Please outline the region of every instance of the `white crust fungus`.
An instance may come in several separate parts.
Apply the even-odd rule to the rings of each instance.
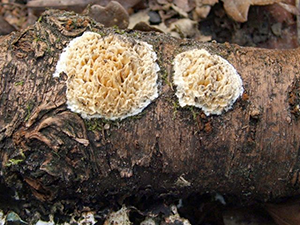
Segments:
[[[131,223],[129,217],[129,211],[125,205],[123,205],[121,209],[116,212],[114,212],[110,213],[107,219],[105,220],[104,225],[131,225]]]
[[[67,83],[67,104],[69,109],[74,112],[80,113],[83,118],[103,118],[112,120],[125,118],[139,113],[153,101],[158,95],[158,86],[157,82],[159,67],[156,62],[157,57],[150,44],[131,38],[113,34],[103,37],[99,34],[92,32],[85,32],[83,35],[72,40],[62,53],[56,67],[56,70],[53,76],[58,77],[61,72],[66,73],[68,78]]]
[[[183,107],[187,105],[201,108],[207,116],[212,114],[219,115],[224,111],[230,109],[239,96],[241,96],[243,92],[242,82],[241,78],[233,66],[228,61],[217,55],[212,55],[207,51],[203,49],[196,49],[192,50],[186,51],[177,55],[174,60],[174,83],[177,87],[176,95],[178,98],[180,106]]]

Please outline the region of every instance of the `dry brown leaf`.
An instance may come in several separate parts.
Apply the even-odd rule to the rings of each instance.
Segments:
[[[29,0],[27,4],[27,7],[32,8],[61,8],[73,6],[85,6],[93,2],[93,0],[85,0],[87,1],[81,0],[71,0],[65,1],[67,0],[49,0],[45,1],[41,0]]]
[[[235,20],[235,21],[240,22],[246,22],[247,20],[249,8],[252,5],[267,5],[280,2],[283,0],[222,0],[224,3],[224,8],[227,14]]]
[[[197,5],[198,4],[199,4],[200,1],[203,5],[211,5],[211,6],[219,2],[217,1],[219,0],[195,0]]]
[[[129,24],[128,28],[131,29],[133,29],[135,25],[141,22],[143,22],[149,25],[149,20],[150,18],[148,14],[149,10],[141,10],[136,13],[131,15],[129,19]]]
[[[62,8],[77,7],[82,6],[80,7],[85,7],[89,4],[97,4],[103,6],[105,6],[111,2],[111,0],[46,0],[48,1],[42,0],[28,0],[27,7],[32,8],[46,9],[47,8]],[[126,9],[130,8],[134,6],[140,2],[142,0],[115,0],[117,1]]]
[[[129,21],[129,16],[126,10],[119,2],[115,1],[111,1],[104,7],[94,4],[96,5],[91,6],[89,10],[88,15],[96,21],[101,23],[106,27],[111,27],[115,25],[122,29],[124,29],[128,27]]]
[[[299,15],[299,12],[296,6],[293,5],[280,2],[279,5],[286,10],[286,11],[295,15]]]
[[[0,17],[0,35],[3,35],[8,34],[16,29],[10,24],[1,16]]]
[[[300,200],[297,200],[293,201],[281,204],[267,204],[266,207],[267,210],[270,214],[276,223],[278,225],[299,225],[300,223]]]
[[[197,26],[197,22],[189,19],[187,18],[182,18],[184,19],[180,19],[171,24],[169,28],[169,33],[171,33],[171,35],[179,38],[183,38],[187,37],[191,38],[195,36],[196,35],[198,31]]]
[[[195,3],[189,0],[174,0],[173,2],[177,7],[181,8],[184,12],[188,12],[192,10],[194,8],[194,4],[192,3]]]
[[[208,15],[210,11],[212,6],[217,3],[218,3],[218,0],[195,0],[195,8],[193,12],[193,18],[195,21],[199,21],[206,18]]]

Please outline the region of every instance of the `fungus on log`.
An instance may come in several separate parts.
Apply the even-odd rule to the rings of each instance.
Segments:
[[[128,37],[126,38],[116,34],[104,37],[94,32],[85,32],[83,35],[72,40],[61,55],[56,67],[54,77],[58,77],[63,71],[67,76],[67,103],[68,107],[71,111],[79,113],[84,118],[102,118],[114,120],[121,119],[138,114],[158,96],[158,86],[157,82],[159,67],[155,61],[157,57],[151,46],[148,44]]]
[[[79,199],[88,202],[92,199],[108,196],[149,195],[203,193],[214,192],[236,196],[245,200],[267,200],[300,194],[299,183],[300,160],[299,156],[300,128],[299,124],[300,84],[299,63],[300,49],[290,50],[270,50],[240,47],[236,45],[211,43],[202,43],[192,40],[180,40],[158,33],[145,33],[127,30],[107,29],[85,17],[70,13],[57,11],[47,11],[37,23],[23,31],[1,37],[0,58],[0,166],[2,177],[2,183],[29,199],[30,193],[41,201],[50,202],[60,198],[74,200]],[[84,118],[68,109],[66,92],[69,75],[61,72],[59,77],[53,77],[58,60],[64,48],[76,37],[82,35],[86,30],[98,33],[103,41],[112,36],[121,36],[135,43],[147,43],[152,46],[157,55],[157,60],[160,70],[154,80],[159,84],[157,98],[151,98],[151,103],[140,113],[134,116],[111,121],[101,118]],[[227,60],[236,70],[241,77],[243,87],[237,87],[238,93],[226,108],[233,105],[228,111],[208,116],[200,109],[192,106],[180,107],[176,95],[176,87],[173,83],[173,61],[180,53],[195,49],[204,49],[212,55],[217,55]],[[150,64],[150,74],[157,72]],[[243,88],[245,92],[240,96]]]
[[[177,54],[174,61],[174,83],[177,87],[176,95],[178,98],[180,106],[184,107],[187,105],[195,106],[201,108],[206,115],[214,114],[218,115],[232,107],[233,103],[241,96],[243,92],[242,81],[239,75],[231,64],[227,61],[219,56],[209,54],[206,50],[200,49],[201,50],[196,49]]]

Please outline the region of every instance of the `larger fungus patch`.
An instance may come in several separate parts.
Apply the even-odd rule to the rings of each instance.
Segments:
[[[84,118],[103,118],[112,120],[125,118],[139,113],[153,101],[158,96],[157,73],[159,68],[156,62],[157,57],[150,44],[131,38],[113,34],[103,37],[95,32],[85,32],[83,35],[72,40],[64,50],[59,59],[54,77],[58,76],[63,71],[67,76],[67,102],[68,108],[72,111],[80,114]]]
[[[242,82],[241,78],[233,66],[228,61],[217,55],[212,55],[207,51],[203,49],[194,49],[178,54],[174,60],[174,83],[177,87],[176,95],[178,98],[180,106],[183,107],[187,105],[201,108],[207,116],[213,114],[218,115],[231,108],[233,104],[243,92]]]

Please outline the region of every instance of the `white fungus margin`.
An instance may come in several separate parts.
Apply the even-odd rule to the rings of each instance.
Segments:
[[[151,45],[145,42],[115,34],[111,34],[107,36],[103,37],[99,34],[92,32],[85,32],[83,35],[72,40],[62,53],[56,67],[56,72],[52,75],[57,78],[62,71],[67,75],[67,102],[68,108],[72,111],[80,114],[84,118],[103,118],[112,120],[121,119],[138,114],[156,98],[158,97],[158,85],[157,83],[159,67],[156,61],[157,57]]]
[[[192,50],[186,51],[177,55],[174,60],[174,74],[173,83],[177,86],[176,95],[178,98],[180,106],[183,107],[187,105],[201,108],[207,116],[212,114],[219,115],[224,111],[226,111],[231,108],[233,104],[244,91],[241,78],[233,66],[228,61],[217,55],[212,55],[207,51],[203,49],[196,49]]]

